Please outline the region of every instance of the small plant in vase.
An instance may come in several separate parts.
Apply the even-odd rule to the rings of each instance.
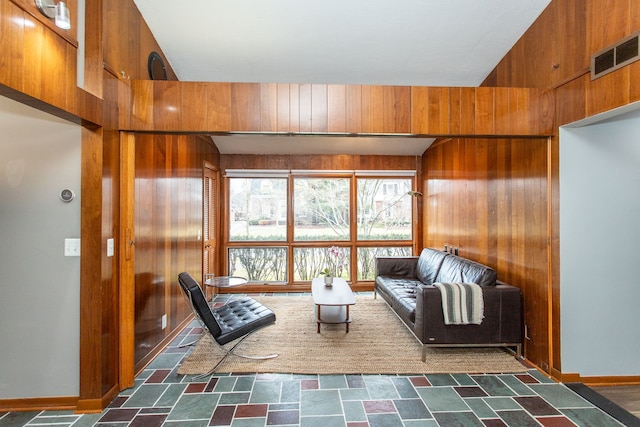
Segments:
[[[324,276],[325,286],[331,287],[333,283],[333,277],[340,277],[345,264],[346,255],[343,253],[342,249],[336,246],[331,246],[328,251],[328,256],[327,256],[330,267],[327,267],[320,271],[319,274]]]
[[[330,287],[332,286],[333,281],[333,277],[328,267],[323,270],[322,271],[321,270],[319,274],[324,276],[324,280],[325,286]]]

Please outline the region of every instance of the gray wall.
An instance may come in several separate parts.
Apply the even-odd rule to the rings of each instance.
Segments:
[[[560,134],[560,246],[561,338],[562,372],[577,373],[583,376],[640,376],[638,357],[640,353],[640,318],[638,314],[640,299],[640,192],[640,109],[592,124],[562,128]]]
[[[80,127],[0,96],[0,285],[0,398],[79,396],[79,303],[80,257],[64,257],[64,238],[78,238],[80,234],[80,198],[81,132]],[[77,196],[71,203],[63,203],[59,197],[60,191],[66,188],[72,189]]]

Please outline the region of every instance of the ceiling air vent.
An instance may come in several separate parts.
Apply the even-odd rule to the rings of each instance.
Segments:
[[[640,59],[639,40],[640,32],[626,38],[612,46],[610,46],[593,55],[591,59],[591,79],[593,80],[627,65]]]

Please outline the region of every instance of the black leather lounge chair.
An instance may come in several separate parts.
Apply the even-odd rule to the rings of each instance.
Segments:
[[[206,376],[214,372],[218,367],[230,354],[249,359],[268,359],[277,357],[277,354],[265,356],[250,356],[234,353],[234,349],[250,334],[263,327],[273,324],[276,319],[275,313],[271,310],[252,298],[248,297],[243,297],[235,299],[222,306],[212,309],[207,302],[204,294],[198,282],[187,272],[178,274],[178,281],[193,310],[203,327],[220,346],[225,353],[221,360],[208,372],[200,376]],[[231,348],[227,349],[221,346],[236,340]]]

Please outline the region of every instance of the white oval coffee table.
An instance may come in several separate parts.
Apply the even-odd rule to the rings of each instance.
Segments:
[[[323,278],[314,278],[312,281],[312,294],[315,306],[315,311],[317,326],[317,332],[320,333],[320,326],[322,323],[329,324],[345,324],[347,334],[349,331],[349,324],[351,320],[348,308],[356,303],[354,295],[350,287],[343,278],[333,278],[333,284],[330,288],[326,286]]]

